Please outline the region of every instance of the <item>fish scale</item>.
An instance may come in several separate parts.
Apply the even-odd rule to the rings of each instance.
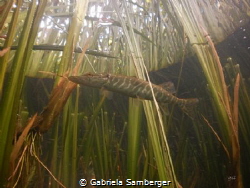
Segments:
[[[153,94],[154,93],[155,98],[157,102],[164,103],[169,103],[178,105],[186,112],[193,108],[198,102],[197,98],[186,99],[182,99],[178,98],[160,86],[151,83],[152,89],[153,89],[153,93],[152,92],[149,82],[133,77],[125,76],[121,75],[101,74],[95,74],[89,73],[84,75],[78,76],[72,76],[68,77],[69,80],[75,83],[84,85],[97,88],[103,88],[107,90],[120,93],[130,97],[143,99],[148,100],[153,100]]]

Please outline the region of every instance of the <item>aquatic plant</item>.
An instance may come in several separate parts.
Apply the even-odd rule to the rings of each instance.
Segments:
[[[247,182],[248,169],[241,167],[241,161],[245,161],[249,152],[249,117],[249,91],[240,70],[231,59],[225,67],[225,73],[216,50],[215,44],[220,42],[236,29],[249,21],[249,3],[239,0],[244,6],[237,4],[239,2],[174,0],[168,1],[74,1],[59,1],[19,1],[13,6],[14,1],[6,1],[0,15],[1,40],[0,67],[0,169],[0,185],[8,187],[77,187],[79,179],[118,179],[124,182],[129,178],[133,180],[147,180],[172,181],[170,187],[243,187],[243,182]],[[177,96],[199,98],[201,99],[193,117],[185,114],[175,105],[163,106],[155,100],[150,101],[128,98],[114,93],[113,100],[109,100],[110,94],[104,91],[78,86],[66,78],[71,75],[79,75],[89,72],[118,74],[132,76],[151,82],[155,77],[150,75],[154,71],[171,66],[176,64],[175,76]],[[195,56],[199,63],[186,61],[187,57]],[[169,75],[164,72],[161,78],[165,81]],[[239,147],[243,142],[248,148]],[[181,92],[185,86],[188,93]],[[192,87],[187,86],[193,85],[193,80],[198,83]],[[214,180],[209,182],[208,177]],[[196,87],[203,88],[199,91]]]

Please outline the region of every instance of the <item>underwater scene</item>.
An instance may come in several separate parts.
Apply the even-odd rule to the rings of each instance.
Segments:
[[[89,188],[108,187],[159,187],[182,188],[247,188],[250,183],[250,50],[250,0],[229,1],[221,0],[58,0],[9,0],[0,2],[0,188],[70,188],[85,187]]]

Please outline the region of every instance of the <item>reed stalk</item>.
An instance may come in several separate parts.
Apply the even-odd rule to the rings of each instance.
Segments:
[[[170,153],[168,145],[165,134],[163,130],[163,126],[161,116],[159,109],[158,104],[154,98],[154,104],[157,110],[156,109],[157,116],[154,115],[155,110],[152,103],[148,101],[143,101],[143,106],[147,121],[147,125],[149,137],[151,142],[153,151],[156,161],[158,171],[159,179],[164,181],[166,177],[172,180],[172,185],[169,186],[177,187],[178,183],[175,176],[174,171],[173,165],[171,160]],[[124,19],[120,16],[119,12],[118,4],[114,3],[117,14],[121,22],[121,24],[128,42],[128,46],[132,56],[131,59],[131,63],[133,63],[136,74],[139,78],[143,79],[147,78],[149,81],[149,78],[145,64],[143,61],[141,50],[139,46],[138,40],[135,35],[132,29],[128,30],[127,26]],[[128,27],[133,29],[129,14],[126,6],[124,6],[127,17]],[[167,151],[162,151],[164,147]],[[157,123],[160,124],[158,129]],[[125,5],[125,1],[123,1],[123,5]],[[135,73],[130,72],[131,75]],[[159,129],[161,132],[159,133]],[[163,141],[161,144],[161,140]]]
[[[36,10],[36,4],[37,3],[33,2],[30,4],[30,8],[25,21],[24,27],[21,38],[19,42],[20,45],[15,55],[13,62],[12,71],[11,71],[6,90],[3,93],[0,110],[1,108],[0,115],[1,122],[0,127],[1,131],[0,140],[1,145],[0,150],[0,171],[3,172],[3,176],[1,176],[0,184],[2,185],[7,174],[8,168],[9,163],[6,161],[9,161],[9,157],[12,147],[11,143],[12,143],[13,136],[15,129],[16,116],[18,107],[18,103],[20,96],[25,74],[25,68],[28,62],[27,61],[29,57],[29,53],[26,49],[29,45],[34,43],[34,38],[30,38],[30,40],[28,40],[32,30],[37,28],[32,28],[32,23],[33,23]],[[36,34],[32,34],[33,37]],[[8,107],[6,111],[6,110],[7,105]]]
[[[226,30],[230,33],[248,19],[238,11],[247,12],[250,4],[244,1],[245,7],[237,6],[235,2],[211,2],[193,0],[149,1],[104,1],[100,3],[85,1],[75,1],[75,3],[45,8],[47,1],[17,1],[15,11],[7,14],[11,8],[12,0],[7,4],[0,17],[0,31],[5,21],[9,23],[7,37],[4,43],[0,61],[0,170],[4,176],[0,176],[0,186],[6,183],[6,178],[9,174],[8,187],[47,187],[77,187],[79,178],[122,179],[130,178],[134,180],[172,180],[171,187],[182,187],[179,183],[193,187],[202,187],[209,177],[215,180],[217,187],[224,185],[238,188],[243,187],[241,173],[250,174],[248,169],[240,168],[241,160],[246,160],[249,152],[246,148],[240,148],[239,141],[249,147],[249,100],[247,88],[239,71],[239,67],[231,65],[226,68],[231,85],[228,90],[217,52],[211,38],[217,42],[226,38],[227,34],[222,32]],[[106,100],[106,96],[99,97],[97,90],[93,90],[92,102],[86,94],[90,89],[84,90],[67,80],[67,75],[78,75],[88,72],[101,72],[135,76],[150,82],[149,72],[168,66],[179,61],[184,62],[184,58],[193,54],[197,57],[207,82],[213,110],[201,100],[199,105],[204,113],[200,120],[190,119],[173,108],[170,114],[162,114],[157,101],[141,101],[133,99],[112,102]],[[23,86],[25,76],[40,78],[55,76],[54,89],[48,93],[49,101],[42,111],[25,123],[33,110],[22,112],[27,102],[19,99],[22,93],[24,99],[26,91]],[[29,133],[30,129],[38,131],[46,138],[52,138],[49,147],[43,148],[45,155],[40,154],[41,138],[38,134]],[[20,123],[21,131],[16,143],[12,146],[13,137],[17,122],[16,113],[25,115]],[[45,44],[58,45],[60,51],[51,51],[45,48],[37,50]],[[218,169],[219,161],[216,151],[224,161],[225,169]],[[186,72],[181,65],[177,88],[182,81],[181,74]],[[115,104],[122,108],[115,112],[110,104]],[[79,55],[78,46],[84,46]],[[47,3],[62,3],[62,1],[51,1]],[[11,72],[6,73],[9,62]],[[11,161],[10,175],[8,161]],[[20,21],[25,17],[24,26]],[[222,27],[214,27],[219,22]],[[88,5],[90,11],[86,14]],[[217,143],[219,147],[213,147]],[[29,8],[24,7],[28,4]]]
[[[128,164],[127,173],[127,177],[131,179],[136,179],[136,177],[138,170],[138,161],[140,141],[140,137],[142,110],[142,104],[134,99],[130,99],[129,101],[129,105],[128,114],[129,112],[128,119],[128,157],[127,166]]]
[[[8,31],[7,36],[8,36],[4,44],[4,48],[7,48],[11,46],[13,42],[14,36],[16,33],[15,29],[17,26],[18,17],[21,5],[22,5],[22,3],[21,1],[17,3],[17,7],[14,12],[10,23],[10,28]],[[6,70],[8,62],[10,55],[10,51],[9,51],[2,57],[0,57],[0,98],[2,97],[3,87],[4,82],[6,73]],[[11,1],[6,2],[6,6],[2,15],[1,13],[1,19],[0,23],[1,23],[0,29],[1,31],[5,21],[5,20],[7,17],[9,11],[13,3],[13,0]]]
[[[238,95],[238,91],[237,86],[235,89],[234,104],[231,104],[231,100],[229,95],[225,81],[224,75],[221,64],[219,60],[219,57],[212,41],[205,29],[204,30],[205,24],[200,20],[201,16],[198,5],[195,1],[183,1],[181,5],[176,1],[172,1],[170,2],[174,9],[177,13],[179,20],[183,23],[184,30],[189,38],[191,45],[193,45],[193,48],[203,70],[208,83],[209,90],[211,93],[211,101],[212,99],[214,109],[217,113],[217,118],[220,123],[220,127],[223,138],[223,141],[230,153],[230,161],[232,164],[227,175],[230,176],[233,174],[237,177],[236,181],[229,185],[231,187],[242,187],[242,181],[240,169],[240,151],[237,128],[238,126],[237,120],[238,118],[238,104],[237,99]],[[207,43],[209,45],[203,45]]]

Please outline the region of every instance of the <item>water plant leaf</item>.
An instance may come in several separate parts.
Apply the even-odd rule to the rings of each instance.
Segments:
[[[40,132],[43,133],[49,130],[50,128],[53,124],[55,120],[58,116],[62,110],[68,98],[73,90],[76,86],[76,84],[68,81],[66,78],[62,77],[61,77],[58,84],[53,90],[50,97],[48,104],[45,108],[41,114],[39,118],[41,119],[35,127],[37,127]]]
[[[8,16],[8,14],[10,11],[12,7],[12,5],[14,1],[15,0],[10,0],[6,1],[1,1],[0,10],[0,31],[3,29],[4,25],[5,22]]]
[[[8,48],[4,48],[4,49],[0,51],[0,57],[4,56],[10,49],[10,47],[6,47]]]
[[[238,122],[239,114],[238,116],[239,112],[238,109],[239,99],[239,95],[240,79],[240,74],[238,73],[236,77],[236,79],[234,89],[234,96],[233,111],[234,128],[235,134],[238,138]]]
[[[37,114],[35,114],[29,121],[22,132],[14,146],[10,156],[10,167],[12,170],[10,171],[13,171],[15,160],[17,159],[19,152],[21,148],[22,147],[27,135],[29,132],[31,128],[34,124],[36,117],[37,119]]]

